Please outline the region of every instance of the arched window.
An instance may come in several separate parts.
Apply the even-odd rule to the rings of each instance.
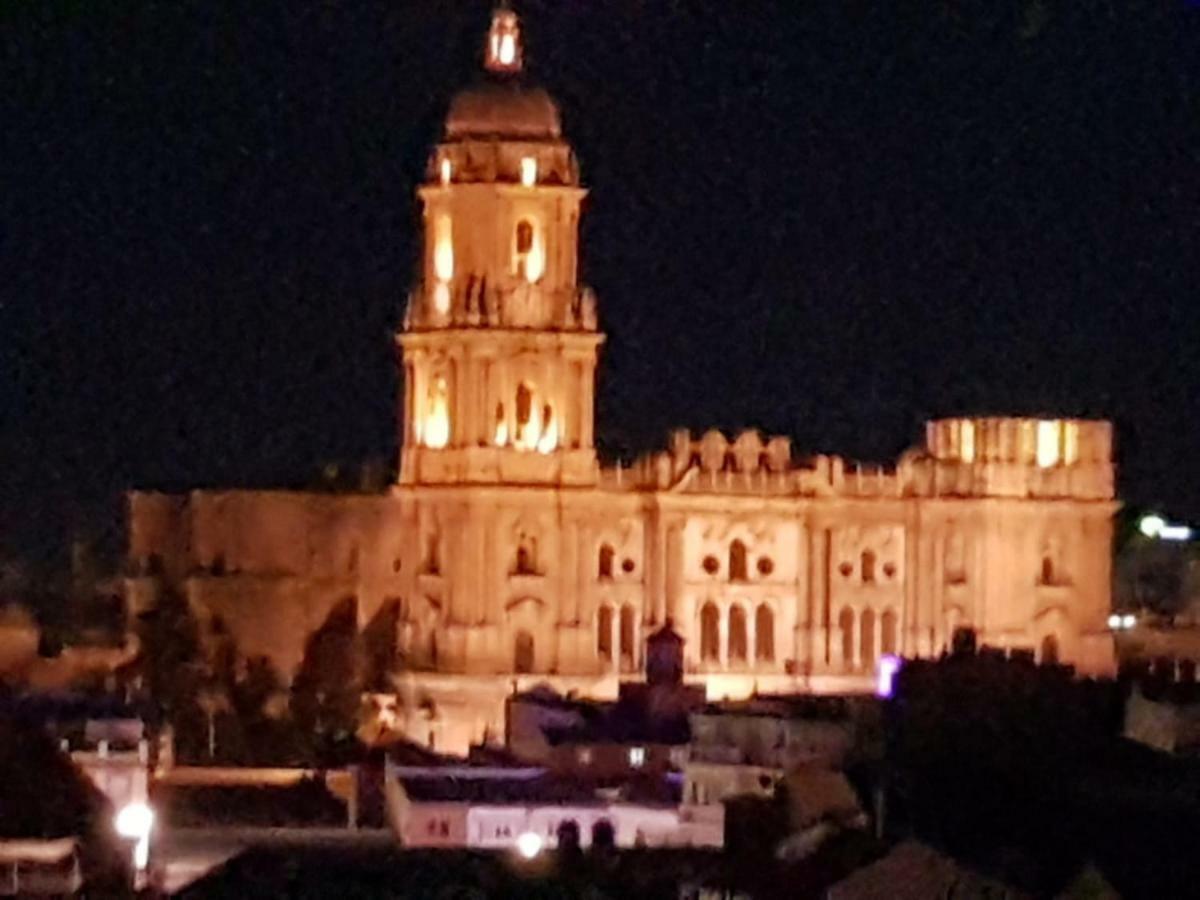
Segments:
[[[1040,583],[1044,585],[1054,585],[1056,576],[1054,562],[1051,555],[1047,553],[1042,558],[1041,562]]]
[[[614,548],[608,544],[604,544],[600,547],[598,561],[598,577],[602,579],[611,579],[613,576],[613,566],[615,554]]]
[[[719,659],[720,651],[719,619],[720,615],[718,608],[713,602],[707,602],[701,610],[701,639],[700,643],[701,659],[705,661],[715,661]]]
[[[861,579],[864,584],[875,583],[876,579],[876,554],[871,550],[867,549],[862,551],[860,559],[860,565]]]
[[[889,610],[883,614],[881,622],[881,653],[888,655],[897,653],[897,616],[893,611]]]
[[[634,660],[635,638],[635,612],[633,607],[627,604],[621,607],[620,614],[620,620],[619,649],[622,660],[629,661]]]
[[[730,544],[729,557],[729,580],[734,581],[743,581],[747,579],[747,555],[745,545],[739,540],[735,540]]]
[[[734,604],[729,609],[728,660],[746,662],[748,646],[746,613],[741,606]]]
[[[517,386],[516,397],[516,421],[518,429],[529,424],[532,416],[532,389],[525,383],[523,382]]]
[[[522,575],[537,574],[537,543],[536,538],[523,535],[520,539],[516,552],[515,573]]]
[[[1044,665],[1056,665],[1059,660],[1059,645],[1056,635],[1050,634],[1044,637],[1041,643],[1040,654],[1040,662]]]
[[[862,613],[860,621],[860,661],[863,666],[873,667],[875,660],[875,613],[868,609]]]
[[[527,630],[521,630],[516,633],[514,641],[514,671],[519,674],[531,673],[534,669],[534,638]]]
[[[522,220],[517,224],[515,237],[516,241],[516,250],[518,254],[526,254],[533,248],[534,234],[533,224],[527,220]]]
[[[612,660],[613,640],[613,612],[611,607],[605,605],[600,607],[597,619],[597,654],[605,660]]]
[[[766,604],[761,604],[757,609],[755,617],[755,655],[757,660],[761,662],[772,662],[775,656],[774,641],[774,617],[771,608]]]
[[[838,622],[840,633],[843,664],[848,667],[853,664],[854,650],[854,623],[855,617],[853,611],[848,608],[843,608],[839,615]]]

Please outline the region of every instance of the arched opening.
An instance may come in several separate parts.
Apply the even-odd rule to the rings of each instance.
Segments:
[[[514,671],[519,674],[531,673],[534,669],[534,638],[527,630],[521,630],[516,633],[514,641]]]
[[[729,557],[729,580],[734,581],[745,581],[747,577],[747,554],[745,545],[739,540],[735,540],[730,544]]]
[[[515,573],[522,575],[531,575],[537,573],[537,547],[536,538],[526,536],[522,536],[516,550]]]
[[[875,661],[875,615],[873,611],[868,609],[862,613],[860,621],[860,662],[863,666],[872,667]]]
[[[621,659],[624,665],[630,665],[634,662],[635,638],[635,612],[633,607],[629,605],[623,605],[620,610],[619,647]]]
[[[862,551],[860,559],[860,569],[862,582],[866,584],[875,583],[876,579],[876,554],[871,550],[867,549]]]
[[[611,579],[613,576],[613,566],[615,554],[614,548],[610,544],[605,544],[600,547],[598,559],[598,577],[601,579]]]
[[[845,666],[852,666],[854,654],[854,623],[855,617],[853,611],[848,608],[843,608],[838,617],[838,623],[841,641],[842,661]]]
[[[527,220],[522,220],[517,224],[515,237],[516,241],[516,250],[518,254],[527,254],[532,248],[533,244],[534,232],[532,223]]]
[[[735,604],[730,607],[729,613],[728,656],[729,661],[745,662],[747,658],[748,641],[747,636],[747,623],[745,611],[740,605]]]
[[[439,373],[431,380],[427,392],[424,419],[422,426],[423,443],[429,448],[438,449],[446,447],[450,436],[450,423],[447,378]]]
[[[597,619],[597,636],[596,643],[598,656],[611,661],[613,648],[613,612],[611,607],[604,605],[599,608]]]
[[[593,848],[602,849],[611,849],[615,847],[616,841],[616,835],[614,826],[608,819],[604,818],[597,821],[592,827],[591,844]]]
[[[756,612],[755,621],[755,651],[756,659],[761,662],[771,662],[775,659],[774,638],[774,617],[771,608],[765,604],[760,604]]]
[[[1053,558],[1048,554],[1044,554],[1041,561],[1040,583],[1044,585],[1051,585],[1055,583],[1056,573]]]
[[[719,610],[713,602],[706,602],[701,611],[701,639],[700,643],[701,659],[707,662],[713,662],[718,660],[720,655]]]
[[[573,819],[566,819],[559,823],[556,829],[557,847],[560,852],[568,853],[579,850],[581,837],[578,823]]]
[[[892,610],[884,611],[881,622],[881,652],[886,655],[894,655],[897,651],[897,616]]]
[[[1059,661],[1059,643],[1057,637],[1053,634],[1049,634],[1044,637],[1041,643],[1040,652],[1040,662],[1044,665],[1056,665]]]

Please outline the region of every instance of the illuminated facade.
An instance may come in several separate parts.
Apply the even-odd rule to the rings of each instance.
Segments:
[[[594,295],[577,281],[578,231],[584,188],[551,97],[523,83],[519,24],[502,10],[486,40],[486,81],[456,96],[421,188],[426,254],[397,342],[405,371],[399,479],[386,493],[346,495],[202,490],[180,497],[135,492],[130,499],[130,563],[129,600],[148,604],[161,577],[180,586],[200,614],[235,638],[243,655],[270,657],[285,676],[295,672],[308,635],[342,602],[352,602],[364,630],[392,616],[401,714],[412,737],[454,750],[503,730],[503,698],[514,686],[544,682],[585,695],[614,697],[618,678],[638,675],[645,636],[669,619],[686,639],[687,675],[717,697],[772,691],[868,689],[881,654],[932,655],[946,647],[956,626],[973,626],[988,645],[1027,649],[1099,673],[1112,664],[1107,630],[1113,478],[1110,424],[1098,421],[973,418],[930,422],[925,442],[890,467],[859,467],[825,455],[798,462],[786,437],[675,433],[668,448],[622,468],[599,464],[593,441],[593,394],[600,335]]]

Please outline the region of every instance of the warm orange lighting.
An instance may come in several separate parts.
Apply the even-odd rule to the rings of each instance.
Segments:
[[[448,282],[452,279],[454,271],[454,257],[452,227],[452,219],[447,215],[439,215],[435,221],[434,271],[439,281]]]
[[[558,442],[558,428],[557,421],[550,406],[546,406],[544,412],[544,421],[541,435],[537,443],[536,449],[543,454],[549,454],[557,448]]]
[[[423,442],[425,446],[435,449],[443,448],[448,444],[450,429],[446,379],[438,375],[434,380],[428,393],[423,430]]]
[[[445,315],[449,313],[451,299],[449,286],[443,281],[438,281],[434,290],[434,307],[438,314]]]
[[[1076,422],[1069,422],[1063,424],[1063,462],[1068,465],[1076,463],[1079,457],[1079,424]]]
[[[1060,460],[1059,445],[1060,423],[1052,420],[1042,420],[1037,423],[1036,440],[1036,462],[1039,467],[1047,468],[1056,465]]]
[[[494,72],[519,72],[522,66],[519,24],[516,15],[510,10],[495,10],[487,40],[485,60],[485,67]]]
[[[973,421],[965,421],[961,423],[961,440],[960,457],[963,462],[972,462],[975,457],[975,426]]]
[[[536,184],[538,173],[538,166],[536,158],[532,157],[525,157],[521,159],[520,168],[520,176],[521,184],[527,187],[531,187]]]
[[[525,277],[528,283],[533,284],[540,280],[544,272],[545,264],[545,257],[540,236],[537,235],[525,258],[524,267]]]
[[[442,158],[440,165],[440,179],[442,184],[445,185],[450,183],[452,175],[452,164],[449,158]]]

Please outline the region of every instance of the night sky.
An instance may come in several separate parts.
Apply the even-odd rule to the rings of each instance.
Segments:
[[[1123,497],[1200,520],[1200,7],[1182,0],[913,0],[870,3],[847,0],[531,0],[516,5],[524,20],[530,75],[557,96],[590,193],[583,235],[583,277],[597,290],[607,342],[598,389],[598,431],[610,456],[663,445],[671,427],[755,427],[792,436],[800,449],[887,460],[918,438],[925,417],[961,413],[1081,414],[1117,420]],[[453,90],[474,79],[490,4],[441,0],[255,0],[251,2],[0,2],[0,555],[61,547],[67,532],[112,524],[126,486],[302,485],[327,462],[393,457],[396,381],[392,340],[417,255],[415,186]]]

